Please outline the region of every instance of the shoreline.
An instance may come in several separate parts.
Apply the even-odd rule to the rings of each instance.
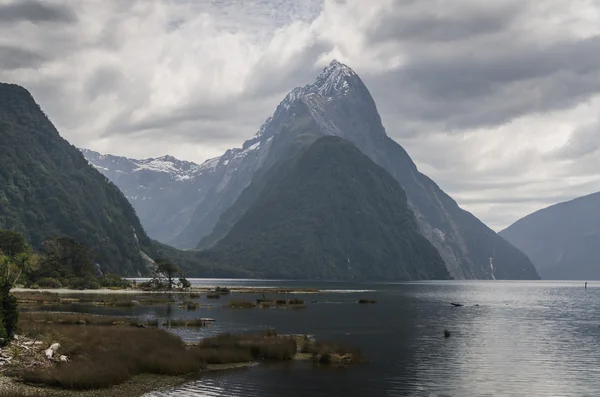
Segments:
[[[214,364],[208,365],[206,369],[195,374],[191,374],[183,376],[177,376],[146,374],[140,374],[121,384],[109,388],[84,390],[75,390],[29,385],[20,382],[15,378],[0,374],[0,397],[12,395],[11,393],[55,397],[75,396],[90,397],[110,397],[114,396],[127,397],[140,397],[146,394],[181,385],[198,379],[204,374],[231,370],[235,370],[249,368],[261,364],[253,362],[247,362],[243,363],[221,364]]]
[[[19,287],[11,289],[11,293],[33,293],[37,292],[42,293],[67,294],[100,294],[105,295],[152,294],[180,294],[182,295],[196,293],[208,293],[215,292],[214,287],[195,287],[185,290],[160,290],[156,291],[130,288],[124,289],[111,289],[107,288],[95,289],[86,289],[82,290],[63,288],[40,288],[36,289]],[[228,288],[231,294],[241,294],[245,293],[252,294],[315,294],[324,293],[321,290],[309,288],[290,288],[268,287],[258,287],[234,286]]]

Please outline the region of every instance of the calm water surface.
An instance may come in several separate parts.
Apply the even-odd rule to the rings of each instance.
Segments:
[[[189,312],[177,310],[177,304],[170,308],[142,307],[125,310],[132,315],[167,317],[211,317],[217,320],[213,326],[197,330],[178,330],[183,339],[194,340],[224,331],[249,332],[273,327],[280,333],[301,333],[360,347],[371,362],[364,365],[340,370],[316,368],[311,363],[292,363],[284,365],[259,365],[251,368],[210,375],[179,387],[152,393],[147,396],[238,396],[242,397],[323,396],[600,396],[600,283],[583,288],[583,282],[434,282],[393,284],[295,283],[279,281],[235,281],[193,280],[196,284],[312,287],[332,290],[324,295],[295,295],[308,303],[305,310],[260,309],[234,310],[221,307],[230,297],[212,303],[212,307]],[[359,305],[353,302],[362,297],[377,299],[376,305]],[[105,313],[123,314],[123,309],[103,309]],[[465,307],[453,308],[449,302],[461,302]],[[453,333],[447,340],[442,334],[445,328]],[[255,299],[259,295],[240,295],[244,299]]]

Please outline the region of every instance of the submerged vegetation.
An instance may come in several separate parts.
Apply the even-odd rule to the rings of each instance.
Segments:
[[[84,294],[73,296],[70,295],[66,296],[62,294],[45,291],[17,291],[12,294],[17,298],[19,305],[28,306],[55,305],[84,304],[98,306],[121,307],[131,307],[139,305],[164,305],[176,302],[175,297],[170,294],[137,294],[134,296],[113,294]]]
[[[275,307],[284,308],[305,308],[304,302],[305,301],[293,298],[295,299],[284,300],[286,299],[271,300],[263,299],[257,299],[255,304],[254,302],[235,299],[228,302],[225,306],[230,308],[237,309],[248,309],[256,307],[265,308],[271,308]]]

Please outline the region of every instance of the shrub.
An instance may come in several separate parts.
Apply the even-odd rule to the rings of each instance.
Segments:
[[[89,277],[85,278],[72,278],[68,280],[68,284],[69,288],[81,290],[90,289],[99,289],[100,285],[95,277]]]
[[[230,293],[230,289],[226,287],[216,287],[215,290],[216,293],[225,295]]]
[[[13,338],[16,329],[19,316],[16,297],[10,294],[10,284],[5,284],[0,287],[0,345],[7,343]]]
[[[107,274],[104,276],[99,278],[99,283],[102,287],[107,288],[127,288],[131,286],[131,282],[122,278],[122,277],[116,274]]]
[[[62,288],[63,286],[61,282],[54,278],[44,277],[45,278],[40,278],[36,284],[42,288]]]
[[[362,304],[373,304],[378,302],[375,300],[363,299],[359,299],[357,302],[357,303]]]
[[[231,300],[227,305],[227,307],[232,308],[241,308],[246,309],[255,307],[255,306],[252,302],[241,300]]]

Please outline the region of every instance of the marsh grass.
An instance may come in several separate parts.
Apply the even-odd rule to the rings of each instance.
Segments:
[[[262,299],[256,299],[256,305],[262,308],[274,308],[272,307],[284,308],[301,309],[306,307],[303,300],[297,299],[292,299],[287,300],[283,299],[276,300]]]
[[[273,331],[268,331],[258,334],[247,334],[235,335],[227,333],[221,334],[215,337],[204,339],[197,346],[202,350],[221,353],[221,357],[211,357],[212,361],[216,360],[221,362],[213,362],[207,361],[208,364],[223,364],[255,360],[268,360],[285,361],[293,359],[297,351],[297,344],[295,338],[286,336],[279,336]]]
[[[249,301],[239,300],[234,299],[230,301],[229,301],[227,305],[226,306],[230,308],[238,308],[245,309],[254,308],[255,304]]]
[[[178,337],[164,330],[153,328],[123,327],[111,327],[105,326],[113,323],[114,318],[98,318],[84,326],[74,325],[75,317],[62,323],[42,321],[29,313],[20,317],[19,328],[22,334],[44,342],[44,346],[57,342],[60,343],[59,354],[69,356],[69,362],[53,364],[49,367],[32,369],[20,367],[11,368],[10,376],[16,376],[27,384],[51,386],[64,389],[79,390],[106,388],[123,383],[138,374],[183,375],[201,372],[209,364],[236,364],[259,360],[291,360],[297,352],[296,340],[291,337],[279,336],[273,331],[250,335],[240,335],[222,334],[212,338],[205,339],[193,346],[188,346]],[[199,319],[180,323],[190,327],[194,324],[204,325],[206,321]]]
[[[355,364],[364,362],[364,358],[360,349],[347,347],[336,343],[324,341],[306,341],[301,348],[301,352],[311,354],[313,360],[321,364]]]
[[[77,304],[83,304],[101,306],[124,307],[130,307],[138,305],[167,305],[176,302],[175,298],[171,295],[167,294],[142,294],[131,296],[94,294],[74,296],[66,296],[56,293],[45,291],[28,291],[24,292],[15,292],[19,305],[38,305]]]

